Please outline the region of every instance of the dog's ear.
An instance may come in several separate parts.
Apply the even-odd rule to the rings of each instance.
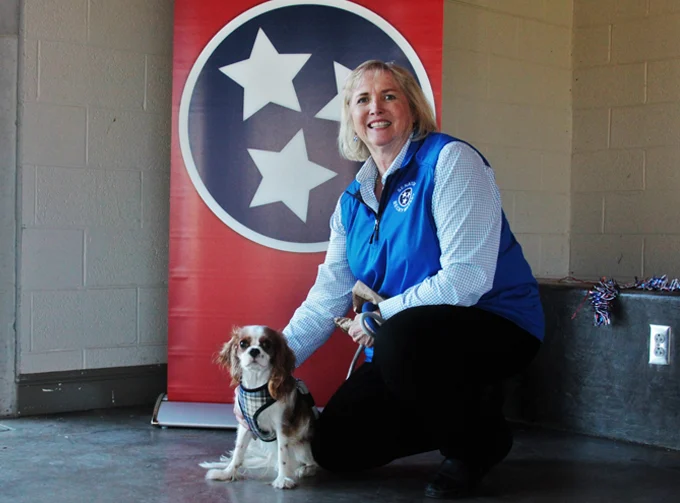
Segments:
[[[276,400],[292,392],[295,388],[295,380],[292,374],[295,368],[295,355],[288,345],[285,338],[282,334],[271,329],[267,328],[270,333],[270,340],[274,343],[275,347],[272,363],[272,372],[269,381],[268,389],[272,398]]]
[[[232,331],[231,338],[228,342],[224,343],[223,347],[217,356],[215,361],[219,366],[228,370],[232,378],[232,384],[237,385],[240,383],[242,372],[238,355],[238,346],[240,339],[240,327],[234,327]]]

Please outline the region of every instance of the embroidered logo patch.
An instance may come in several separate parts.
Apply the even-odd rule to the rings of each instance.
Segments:
[[[397,211],[401,212],[405,212],[409,207],[413,199],[413,190],[417,182],[412,181],[405,184],[398,188],[397,191],[398,193],[397,200],[393,202],[394,207]]]

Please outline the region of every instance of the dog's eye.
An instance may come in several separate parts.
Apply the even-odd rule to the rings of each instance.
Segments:
[[[271,341],[267,340],[263,340],[260,344],[261,348],[266,351],[270,349],[272,345]]]
[[[241,349],[245,349],[249,346],[249,342],[246,340],[244,339],[239,342],[239,346]]]

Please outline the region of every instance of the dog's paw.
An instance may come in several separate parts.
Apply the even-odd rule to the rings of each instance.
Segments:
[[[244,477],[235,469],[229,467],[225,469],[212,469],[207,472],[205,476],[207,480],[231,481],[235,481]]]
[[[292,478],[279,475],[272,483],[272,487],[279,489],[291,489],[297,486],[296,481]]]
[[[302,465],[297,468],[295,472],[296,477],[300,478],[312,476],[316,474],[318,470],[318,466],[310,464],[311,465]]]

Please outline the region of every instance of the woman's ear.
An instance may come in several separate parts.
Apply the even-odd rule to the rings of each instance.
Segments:
[[[295,380],[292,374],[295,368],[295,355],[288,345],[283,334],[276,332],[276,334],[272,339],[276,341],[276,347],[274,357],[272,361],[272,373],[270,378],[268,387],[270,395],[276,400],[292,392],[295,387]]]

